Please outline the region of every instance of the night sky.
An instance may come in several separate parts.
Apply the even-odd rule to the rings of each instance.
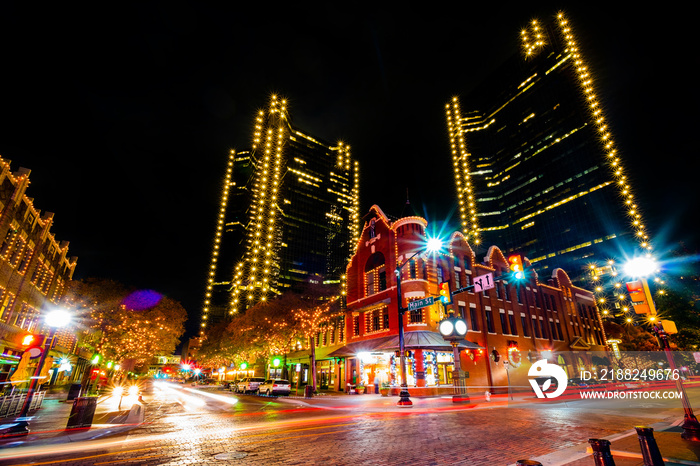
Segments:
[[[528,2],[470,6],[471,1],[452,9],[431,7],[357,10],[326,6],[318,10],[301,6],[278,9],[270,4],[257,11],[230,6],[225,9],[179,2],[150,3],[135,7],[101,4],[78,9],[63,3],[47,7],[10,2],[0,3],[0,156],[13,161],[12,168],[31,168],[29,195],[39,210],[56,212],[53,230],[58,240],[70,240],[70,254],[79,256],[75,278],[108,277],[141,288],[155,289],[181,302],[190,313],[189,328],[197,327],[225,164],[229,149],[246,149],[250,142],[253,116],[274,92],[288,99],[292,122],[309,133],[332,143],[341,140],[350,144],[361,169],[361,214],[376,202],[388,214],[400,214],[408,190],[411,203],[431,221],[444,221],[454,209],[454,192],[443,105],[454,95],[467,93],[519,47],[518,32],[534,17],[544,20],[557,13],[559,5],[535,6]],[[659,250],[676,247],[681,240],[694,252],[698,244],[691,216],[698,214],[696,133],[698,101],[694,26],[682,11],[610,11],[608,2],[565,9],[591,68],[619,150]]]

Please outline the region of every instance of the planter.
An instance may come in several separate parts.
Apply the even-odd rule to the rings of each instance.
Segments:
[[[381,388],[380,391],[382,397],[388,397],[390,389],[388,388]]]
[[[365,392],[365,387],[363,386],[359,386],[355,389],[357,394],[364,394]]]

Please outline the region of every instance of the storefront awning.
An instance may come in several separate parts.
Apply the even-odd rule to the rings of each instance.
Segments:
[[[362,352],[370,352],[378,350],[378,347],[387,341],[393,338],[391,335],[386,337],[382,337],[351,343],[335,350],[328,355],[330,357],[339,357],[354,356]]]
[[[287,354],[286,358],[288,363],[307,362],[310,358],[310,349],[306,349],[302,350],[296,351]],[[332,354],[333,350],[340,349],[336,346],[329,347],[317,347],[315,350],[315,359],[318,361],[334,357],[336,356]]]
[[[404,333],[404,349],[424,349],[444,351],[452,351],[452,345],[443,339],[442,335],[436,332],[426,331],[413,331]],[[399,337],[397,335],[390,338],[385,342],[377,347],[375,350],[395,350],[399,349]],[[473,349],[482,349],[484,348],[475,343],[465,340],[459,340],[458,344],[460,348]]]

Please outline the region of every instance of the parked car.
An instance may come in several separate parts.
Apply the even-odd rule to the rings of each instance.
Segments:
[[[227,388],[231,391],[235,393],[238,393],[239,391],[239,383],[240,385],[243,380],[244,379],[237,379],[233,381],[231,381],[229,387]]]
[[[288,380],[282,379],[268,379],[258,386],[258,394],[263,394],[268,396],[273,395],[289,395],[291,390],[290,384]]]
[[[238,385],[237,393],[249,393],[256,392],[259,385],[265,381],[265,378],[255,377],[247,377],[242,380]]]

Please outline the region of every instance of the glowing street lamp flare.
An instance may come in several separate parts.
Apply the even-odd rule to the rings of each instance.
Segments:
[[[429,252],[435,252],[439,251],[442,247],[443,243],[441,239],[437,238],[429,238],[427,243],[426,250]]]
[[[648,277],[656,271],[658,267],[655,261],[649,257],[637,257],[627,262],[624,266],[624,270],[625,274],[631,277],[638,278]]]

